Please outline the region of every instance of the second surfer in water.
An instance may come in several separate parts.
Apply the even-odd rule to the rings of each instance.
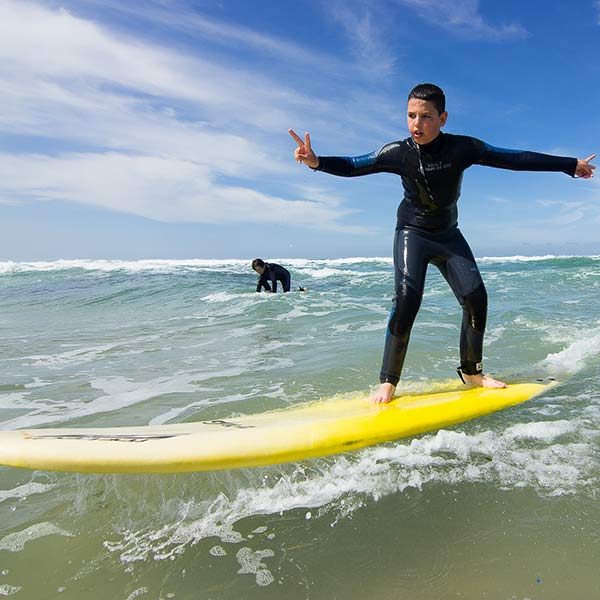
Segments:
[[[277,281],[281,283],[284,292],[289,292],[291,285],[291,276],[288,270],[278,264],[266,262],[259,258],[252,260],[252,268],[259,275],[259,279],[257,283],[256,292],[260,292],[263,286],[266,292],[273,293],[277,293]]]
[[[464,170],[475,164],[514,170],[563,172],[574,177],[591,178],[595,167],[589,163],[596,155],[583,159],[555,156],[526,151],[495,148],[473,137],[446,134],[441,131],[448,117],[443,90],[432,84],[419,84],[411,91],[408,98],[407,119],[410,137],[387,144],[377,151],[357,157],[322,157],[314,154],[308,132],[302,140],[291,128],[289,132],[298,145],[295,151],[296,160],[315,170],[348,177],[384,172],[398,174],[402,179],[404,197],[398,209],[394,247],[395,295],[387,329],[379,386],[371,401],[385,403],[392,399],[401,374],[411,330],[422,300],[426,270],[429,262],[436,266],[449,284],[463,310],[460,343],[461,362],[458,372],[464,382],[483,387],[506,387],[505,383],[483,373],[482,361],[483,339],[487,315],[487,294],[472,252],[457,226],[457,206]]]

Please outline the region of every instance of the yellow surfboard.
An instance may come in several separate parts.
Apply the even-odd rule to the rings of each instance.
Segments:
[[[76,429],[35,429],[0,432],[0,464],[22,468],[77,472],[101,472],[122,473],[207,471],[283,463],[338,453],[446,427],[523,402],[543,392],[552,384],[525,383],[511,385],[505,389],[464,388],[434,393],[400,396],[387,405],[372,405],[365,394],[350,398],[325,400],[261,414],[171,425]]]

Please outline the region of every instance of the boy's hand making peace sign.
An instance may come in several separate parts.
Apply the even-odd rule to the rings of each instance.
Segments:
[[[311,146],[310,135],[307,131],[305,135],[305,140],[303,140],[296,134],[294,130],[288,129],[289,132],[296,142],[298,146],[295,150],[294,154],[295,160],[306,165],[311,168],[317,168],[319,164],[319,160],[313,151]]]

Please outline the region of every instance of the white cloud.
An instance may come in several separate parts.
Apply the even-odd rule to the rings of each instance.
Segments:
[[[321,52],[314,52],[289,40],[261,33],[243,26],[226,22],[200,14],[194,5],[184,1],[166,2],[154,2],[148,0],[138,3],[129,3],[111,0],[68,0],[74,10],[84,4],[101,5],[103,9],[109,9],[138,20],[142,19],[172,30],[183,31],[196,37],[200,36],[229,49],[236,45],[287,61],[298,63],[323,66],[324,62],[329,68],[339,67],[339,61],[333,57],[325,55]]]
[[[108,93],[97,94],[94,89],[77,92],[54,84],[33,82],[29,85],[22,85],[18,91],[12,93],[0,83],[0,92],[6,100],[5,111],[0,114],[0,128],[13,133],[35,135],[112,150],[127,151],[150,155],[169,156],[192,161],[208,166],[216,173],[240,176],[283,169],[282,165],[268,159],[264,150],[250,139],[210,128],[199,122],[180,120],[168,110],[157,110],[147,106],[144,100]]]
[[[214,181],[209,168],[187,161],[168,158],[111,153],[96,154],[86,153],[52,157],[37,155],[0,155],[0,202],[13,203],[30,198],[47,201],[56,200],[80,203],[167,222],[198,222],[215,224],[237,222],[274,223],[351,233],[368,233],[365,227],[341,225],[338,220],[352,212],[342,208],[338,199],[308,189],[305,200],[292,200],[270,196],[249,188],[220,184]]]
[[[384,18],[375,11],[376,5],[371,6],[367,3],[362,2],[354,5],[336,0],[326,4],[332,17],[343,27],[363,73],[379,78],[389,76],[394,70],[396,60],[393,52],[389,44],[389,35],[385,34],[386,22]]]
[[[397,24],[404,21],[393,9],[393,4],[376,2],[369,0],[331,0],[326,5],[329,13],[342,27],[346,34],[351,48],[357,58],[357,65],[364,77],[385,78],[397,71],[398,48],[394,48],[394,41],[399,37],[397,32],[402,31]],[[447,30],[459,36],[487,40],[501,40],[528,37],[528,31],[519,24],[493,25],[487,22],[480,13],[478,0],[394,0],[402,13],[409,9],[413,11],[421,18],[429,23]]]
[[[552,222],[558,226],[564,226],[579,222],[580,221],[585,218],[585,211],[581,209],[576,209],[567,212],[563,212],[555,217]]]
[[[493,195],[489,195],[488,197],[489,201],[499,205],[505,205],[512,204],[515,200],[504,197]]]
[[[230,120],[258,127],[282,127],[289,117],[274,100],[285,96],[287,105],[293,106],[303,102],[302,98],[259,74],[216,65],[202,57],[185,55],[157,46],[118,36],[91,22],[75,17],[63,10],[52,11],[30,3],[6,1],[0,5],[0,55],[2,59],[1,80],[15,92],[25,89],[25,93],[41,100],[54,88],[54,100],[60,95],[89,98],[97,93],[96,104],[101,104],[105,95],[117,94],[133,103],[152,105],[160,100],[186,103],[192,112],[195,107],[199,118],[210,118],[212,123],[222,123],[226,114]]]
[[[413,8],[421,18],[435,25],[460,35],[482,39],[500,40],[527,37],[529,34],[523,26],[513,23],[499,26],[488,23],[479,12],[479,0],[396,0],[398,4]]]
[[[597,218],[600,212],[600,206],[596,204],[590,203],[583,201],[555,200],[539,200],[535,203],[545,208],[556,209],[557,212],[543,222],[559,227],[566,226],[583,221],[588,222],[593,219]]]
[[[263,173],[289,173],[295,168],[290,155],[281,163],[265,143],[269,131],[281,131],[281,138],[296,119],[294,109],[316,103],[257,73],[211,62],[198,55],[186,54],[110,32],[107,28],[67,12],[24,1],[5,0],[0,3],[0,93],[4,103],[0,116],[0,130],[15,135],[39,136],[80,151],[44,156],[35,154],[3,155],[1,190],[2,203],[30,197],[84,203],[164,221],[190,221],[208,223],[238,221],[290,223],[305,227],[343,231],[366,231],[340,223],[349,213],[339,203],[284,199],[258,191],[254,183]],[[231,176],[247,181],[243,186],[224,183]]]

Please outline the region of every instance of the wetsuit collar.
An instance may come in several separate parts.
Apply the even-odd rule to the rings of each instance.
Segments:
[[[423,151],[429,154],[434,154],[440,151],[443,144],[444,138],[444,134],[441,130],[437,137],[432,141],[427,144],[418,145],[411,139],[416,147],[417,146],[419,151]]]

